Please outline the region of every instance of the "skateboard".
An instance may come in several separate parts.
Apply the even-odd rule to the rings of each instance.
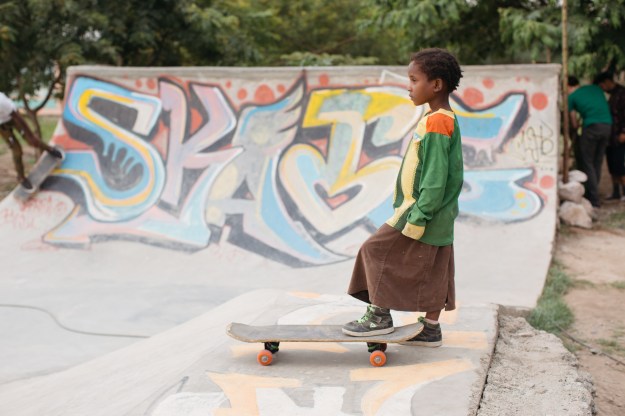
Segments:
[[[18,185],[14,194],[16,199],[24,201],[31,197],[39,188],[44,181],[50,174],[60,163],[65,158],[65,154],[62,148],[55,146],[55,149],[59,151],[64,156],[59,159],[48,152],[44,151],[41,157],[33,167],[27,176],[27,178],[32,185],[32,189],[27,189],[21,184]]]
[[[388,343],[399,343],[405,341],[419,334],[423,329],[423,323],[415,323],[395,328],[394,332],[384,335],[356,337],[343,334],[341,325],[287,325],[253,326],[237,323],[231,323],[227,328],[227,334],[231,337],[240,341],[251,343],[264,343],[264,349],[260,351],[256,360],[263,366],[269,366],[273,360],[273,355],[279,351],[280,342],[366,342],[370,353],[370,364],[376,367],[382,367],[386,362],[386,351]]]

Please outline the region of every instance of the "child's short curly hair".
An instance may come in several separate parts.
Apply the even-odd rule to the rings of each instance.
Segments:
[[[439,78],[443,80],[449,94],[458,88],[460,78],[462,78],[462,71],[455,57],[449,52],[443,49],[437,48],[428,48],[415,53],[411,56],[411,60],[418,65],[422,72],[426,74],[429,80]]]

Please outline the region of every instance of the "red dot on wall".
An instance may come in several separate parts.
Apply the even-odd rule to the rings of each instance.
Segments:
[[[137,88],[141,88],[143,85],[142,81],[138,79],[138,80],[135,81],[135,84]]]
[[[231,88],[232,84],[231,81],[227,81],[225,84],[226,88]]]
[[[279,84],[277,87],[277,91],[281,93],[284,93],[286,89],[284,85],[283,84]]]
[[[484,98],[482,92],[475,88],[466,88],[463,94],[463,99],[467,104],[472,106],[477,105],[483,102]]]
[[[485,88],[490,89],[492,89],[494,86],[494,82],[492,79],[488,78],[487,78],[482,81],[482,82]]]
[[[149,89],[155,89],[156,87],[156,83],[154,79],[149,79],[146,84]]]
[[[273,91],[267,84],[261,84],[257,89],[254,97],[256,102],[260,103],[265,104],[275,101],[275,96]]]
[[[329,77],[327,74],[323,74],[319,76],[319,83],[321,86],[325,86],[329,85]]]
[[[541,110],[547,107],[548,103],[548,97],[543,93],[536,93],[532,95],[531,100],[531,104],[535,109],[540,110]]]
[[[237,98],[240,100],[242,100],[246,98],[247,96],[247,91],[245,89],[241,88],[237,93]]]
[[[541,178],[539,183],[540,187],[544,189],[548,189],[553,187],[555,183],[555,181],[554,177],[549,175],[546,175]]]
[[[202,123],[203,119],[202,116],[197,109],[193,108],[191,111],[191,132],[196,132]]]

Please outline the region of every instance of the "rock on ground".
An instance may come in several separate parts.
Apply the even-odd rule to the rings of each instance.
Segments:
[[[574,203],[569,201],[565,201],[560,207],[559,212],[559,217],[565,224],[579,227],[587,229],[592,229],[592,219],[584,207],[581,203]]]
[[[544,415],[591,416],[594,411],[592,392],[592,384],[589,374],[579,371],[577,358],[565,348],[560,339],[552,334],[532,328],[524,318],[499,315],[500,332],[477,416],[523,416]]]

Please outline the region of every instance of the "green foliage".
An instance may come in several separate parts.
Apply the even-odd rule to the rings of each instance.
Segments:
[[[287,55],[282,55],[280,59],[282,63],[288,66],[323,66],[346,65],[371,65],[377,63],[377,57],[358,57],[354,58],[350,55],[333,55],[325,53],[319,54],[308,52],[295,52]]]
[[[574,318],[573,314],[562,298],[573,284],[572,280],[565,272],[560,264],[555,261],[549,269],[543,292],[536,305],[528,317],[528,321],[533,327],[554,333],[558,333],[562,330],[567,329],[573,322]]]
[[[52,137],[58,123],[58,117],[52,116],[40,117],[41,131],[42,133],[41,138],[47,143]]]
[[[580,77],[592,78],[596,73],[606,69],[617,70],[625,70],[625,38],[622,33],[625,28],[625,0],[568,0],[568,14],[569,72]],[[528,52],[532,62],[560,62],[562,50],[561,35],[562,28],[561,19],[561,0],[525,0],[509,7],[500,8],[500,28],[502,40],[509,44],[511,50]],[[522,54],[514,58],[526,59]]]
[[[485,64],[539,62],[558,62],[561,58],[561,0],[555,0],[261,0],[0,0],[0,89],[26,101],[39,90],[63,93],[65,71],[69,65],[96,64],[136,66],[223,65],[236,66],[406,64],[410,53],[426,47],[444,47],[455,53],[462,64]],[[588,77],[602,69],[625,70],[625,0],[569,0],[570,71],[580,77]]]
[[[37,121],[37,113],[52,95],[62,91],[65,70],[70,65],[86,63],[85,53],[97,43],[92,29],[98,20],[98,16],[89,11],[84,4],[84,0],[11,0],[0,2],[0,91],[12,94],[25,104],[28,116],[35,126],[36,133],[40,134],[40,127]],[[32,108],[29,99],[42,89],[48,97]],[[102,44],[101,51],[103,56],[112,51]]]
[[[502,42],[513,46],[510,50],[517,52],[510,55],[522,57],[529,55],[532,62],[551,62],[551,51],[559,47],[561,43],[562,31],[560,9],[554,5],[555,1],[549,1],[545,7],[539,8],[501,8],[499,24]]]
[[[562,0],[368,0],[374,14],[373,23],[381,27],[405,30],[405,36],[396,39],[395,46],[401,48],[403,57],[409,52],[428,47],[442,47],[454,52],[462,64],[561,62],[562,48]],[[625,0],[568,0],[569,71],[580,77],[593,77],[598,71],[609,69],[617,71],[625,69]]]
[[[609,339],[598,339],[597,341],[602,347],[606,348],[609,352],[618,354],[625,355],[625,348],[623,345],[622,341],[619,340],[619,336],[615,336],[615,338]]]
[[[625,290],[625,282],[621,281],[613,281],[615,282],[611,282],[610,285],[611,286],[617,289],[621,290]]]
[[[603,222],[606,227],[611,228],[625,229],[625,211],[614,212],[609,214],[609,215]]]
[[[394,1],[373,0],[369,1],[374,10],[373,22],[387,30],[395,28],[401,28],[406,32],[402,38],[396,39],[392,46],[400,50],[405,62],[411,52],[428,47],[444,47],[457,54],[463,51],[460,44],[461,40],[454,37],[454,28],[460,24],[462,18],[466,16],[473,6],[465,0],[398,0]]]

